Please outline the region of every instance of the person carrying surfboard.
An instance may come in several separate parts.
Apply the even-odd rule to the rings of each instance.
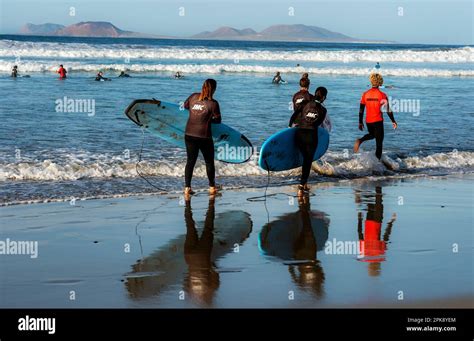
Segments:
[[[66,79],[67,78],[66,73],[67,75],[67,70],[64,68],[62,64],[60,65],[59,66],[59,70],[58,68],[57,73],[61,76],[58,78],[62,79]]]
[[[186,125],[185,134],[185,140],[187,159],[185,170],[185,187],[184,192],[186,196],[194,194],[191,188],[191,181],[195,165],[200,150],[204,158],[206,166],[206,171],[209,182],[209,194],[214,195],[217,191],[215,181],[214,148],[214,144],[211,132],[211,123],[221,123],[221,116],[219,104],[213,97],[217,87],[217,82],[213,79],[206,79],[203,84],[201,92],[190,95],[184,104],[184,108],[189,110],[189,117]]]
[[[307,184],[313,160],[318,144],[318,127],[322,124],[325,119],[327,112],[326,108],[321,104],[325,101],[328,92],[325,87],[318,87],[312,100],[308,102],[296,117],[295,122],[297,129],[295,136],[295,143],[303,157],[302,173],[301,175],[300,184],[298,187],[298,196],[302,196],[309,191],[309,187]]]
[[[354,152],[358,153],[361,144],[365,141],[375,139],[376,141],[376,150],[375,155],[380,160],[382,155],[384,134],[382,107],[386,106],[387,113],[392,123],[393,129],[397,129],[397,122],[395,121],[393,113],[390,109],[387,95],[378,88],[383,85],[383,77],[377,73],[372,73],[369,78],[372,88],[369,90],[363,93],[360,103],[359,116],[359,130],[364,131],[364,126],[363,121],[364,111],[366,108],[366,122],[368,133],[361,138],[356,140],[354,144]]]
[[[299,81],[300,89],[297,93],[295,93],[292,100],[293,104],[293,109],[295,113],[298,113],[308,102],[312,100],[313,96],[312,95],[309,91],[310,81],[306,72]],[[294,120],[294,117],[292,116],[293,120],[290,119],[290,124],[290,128]]]

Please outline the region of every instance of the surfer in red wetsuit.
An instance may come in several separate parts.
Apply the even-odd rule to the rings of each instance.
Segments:
[[[200,150],[205,160],[207,176],[209,181],[209,192],[211,195],[216,194],[214,155],[214,144],[211,131],[211,123],[221,123],[221,116],[219,104],[213,97],[217,87],[217,82],[213,79],[208,79],[204,81],[201,92],[192,94],[184,103],[184,108],[189,110],[189,117],[186,125],[185,134],[185,140],[187,156],[187,160],[185,170],[185,195],[190,195],[194,193],[191,188],[191,181],[195,165]]]
[[[391,232],[393,224],[396,219],[395,214],[387,224],[383,237],[381,238],[383,214],[382,191],[381,187],[377,186],[375,190],[375,202],[369,203],[367,205],[367,214],[365,224],[363,224],[362,212],[359,212],[358,217],[359,250],[360,252],[359,261],[366,262],[368,263],[369,276],[378,276],[380,273],[381,264],[385,259],[385,253]],[[356,202],[362,202],[360,196],[356,193]],[[366,196],[366,199],[373,200],[373,194]]]
[[[397,129],[397,123],[394,118],[393,114],[389,107],[388,99],[386,94],[379,90],[379,87],[383,85],[383,79],[381,75],[376,73],[370,74],[370,80],[372,87],[371,89],[363,93],[360,103],[359,118],[359,130],[364,131],[363,117],[365,108],[366,110],[366,121],[368,133],[361,138],[356,140],[354,146],[354,152],[357,153],[361,144],[365,141],[370,140],[375,138],[376,142],[376,150],[375,155],[380,161],[382,154],[384,134],[383,117],[381,107],[386,106],[387,113],[392,123],[394,129]]]
[[[66,73],[67,75],[67,70],[64,68],[62,64],[61,64],[58,69],[57,72],[60,76],[59,78],[61,79],[65,79],[67,78]]]

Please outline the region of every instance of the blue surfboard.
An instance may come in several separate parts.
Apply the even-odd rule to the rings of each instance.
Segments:
[[[185,129],[189,114],[189,111],[174,103],[165,102],[153,99],[139,99],[132,102],[125,111],[126,116],[138,125],[146,129],[160,138],[178,147],[185,148],[185,140],[184,142]],[[243,163],[249,160],[253,153],[253,147],[250,141],[242,134],[236,130],[222,123],[218,124],[212,124],[211,130],[215,148],[215,157],[217,160],[229,163]]]
[[[261,149],[258,163],[261,168],[268,171],[282,171],[297,168],[302,166],[303,158],[295,143],[295,133],[297,128],[287,128],[274,134],[264,142]],[[329,145],[329,134],[325,128],[318,127],[318,145],[313,160],[317,160],[323,156],[327,150]]]

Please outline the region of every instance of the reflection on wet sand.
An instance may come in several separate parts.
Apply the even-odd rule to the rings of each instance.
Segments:
[[[259,244],[262,252],[267,255],[277,257],[282,260],[287,264],[290,275],[295,284],[301,288],[309,291],[319,298],[324,296],[324,292],[323,287],[325,276],[319,260],[317,260],[317,252],[323,250],[325,244],[328,238],[328,232],[330,220],[325,213],[311,210],[309,196],[298,198],[299,208],[297,212],[286,214],[280,217],[276,220],[265,225],[262,230],[259,236]]]
[[[132,272],[127,275],[126,287],[132,299],[142,299],[161,294],[167,290],[171,290],[173,286],[179,286],[176,290],[176,299],[183,298],[187,300],[188,296],[195,303],[201,306],[212,306],[214,297],[220,283],[219,273],[215,262],[220,258],[233,251],[236,244],[241,245],[248,237],[252,230],[252,222],[249,214],[243,211],[231,211],[215,214],[215,202],[214,197],[210,197],[202,232],[200,236],[197,228],[200,224],[195,223],[191,206],[191,200],[187,200],[184,211],[186,234],[172,240],[166,245],[132,266]],[[183,289],[179,288],[182,282]],[[184,295],[179,291],[184,290]]]
[[[384,212],[382,187],[378,185],[375,189],[375,193],[369,192],[355,191],[355,202],[363,207],[365,203],[367,208],[361,208],[367,211],[365,222],[363,220],[363,213],[358,211],[358,223],[357,227],[359,238],[359,249],[362,256],[357,260],[368,263],[368,273],[371,277],[380,275],[381,269],[381,262],[385,261],[385,251],[386,251],[393,225],[396,219],[395,213],[387,224],[382,240],[381,237],[383,216]]]

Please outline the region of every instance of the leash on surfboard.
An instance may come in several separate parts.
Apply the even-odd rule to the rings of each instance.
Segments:
[[[281,195],[289,197],[298,198],[298,196],[297,195],[293,195],[286,193],[280,192],[276,193],[268,194],[267,193],[270,183],[271,175],[271,173],[269,169],[270,168],[266,160],[264,160],[267,170],[267,182],[265,186],[264,194],[263,195],[251,197],[246,199],[247,201],[254,202],[264,202],[265,204],[265,209],[266,207],[266,202],[268,197],[275,197]],[[314,193],[312,193],[307,196],[314,196]]]
[[[136,164],[136,170],[137,174],[151,186],[158,190],[162,192],[168,192],[168,191],[159,187],[155,185],[146,178],[139,170],[139,165],[142,160],[142,154],[144,146],[145,138],[145,132],[143,127],[141,128],[142,134],[142,141],[138,159],[138,161]]]

